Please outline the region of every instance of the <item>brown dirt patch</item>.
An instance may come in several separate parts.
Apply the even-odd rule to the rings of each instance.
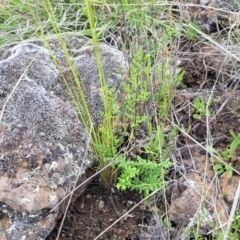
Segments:
[[[142,199],[139,194],[129,191],[123,192],[108,190],[95,183],[91,183],[85,191],[76,201],[73,205],[71,205],[64,223],[59,240],[64,240],[68,239],[75,240],[92,240],[96,237],[110,225],[135,205]],[[150,212],[141,210],[141,206],[135,209],[127,216],[121,220],[102,236],[98,239],[107,240],[134,240],[139,239],[140,230],[137,224],[142,224],[144,219]],[[52,233],[48,236],[47,240],[55,240],[62,219],[60,219]]]

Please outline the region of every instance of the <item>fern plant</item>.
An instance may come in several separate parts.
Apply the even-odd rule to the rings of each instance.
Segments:
[[[139,155],[135,161],[131,161],[127,160],[124,156],[120,156],[118,160],[118,166],[122,173],[119,178],[116,187],[121,190],[127,190],[125,189],[135,190],[139,192],[144,194],[144,197],[148,195],[153,191],[164,186],[167,182],[162,178],[167,174],[168,170],[172,165],[172,163],[169,159],[165,159],[165,161],[160,162],[156,162],[149,160],[142,159]]]

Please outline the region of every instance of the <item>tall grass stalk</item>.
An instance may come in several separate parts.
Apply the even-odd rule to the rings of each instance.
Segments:
[[[104,186],[111,187],[116,185],[120,189],[127,189],[136,190],[144,194],[145,198],[139,202],[136,206],[160,191],[166,200],[165,188],[167,171],[172,165],[169,157],[174,144],[174,140],[178,132],[185,136],[216,159],[222,164],[226,164],[222,157],[212,152],[191,136],[171,119],[169,119],[172,103],[183,76],[173,65],[170,60],[174,54],[170,51],[175,50],[174,39],[178,38],[178,48],[181,36],[188,40],[210,42],[228,56],[239,62],[238,56],[209,36],[201,31],[190,20],[185,22],[177,14],[181,14],[182,7],[194,6],[184,1],[180,2],[168,1],[120,0],[85,0],[81,2],[74,0],[56,1],[52,0],[32,1],[11,0],[6,5],[0,5],[0,46],[4,47],[29,40],[43,40],[49,51],[54,62],[57,67],[82,122],[91,136],[89,136],[97,157],[95,176],[100,175]],[[91,36],[94,48],[104,109],[102,115],[103,119],[101,125],[92,127],[93,121],[87,104],[82,85],[66,45],[64,36],[76,36],[84,35]],[[121,46],[127,55],[130,63],[130,69],[128,77],[124,79],[123,98],[119,103],[117,94],[113,90],[108,88],[102,59],[100,42],[109,41],[115,46]],[[226,239],[231,237],[232,232],[237,233],[233,236],[239,236],[238,229],[240,225],[239,214],[234,217],[237,204],[238,196],[236,196],[225,234],[221,231],[217,232],[218,226],[210,233],[218,239]],[[49,38],[57,38],[67,61],[68,67],[72,73],[72,81],[67,80],[49,43]],[[239,30],[235,31],[231,28],[228,34],[228,40],[233,40],[239,42]],[[139,144],[136,134],[139,128],[144,128],[147,138]],[[193,226],[194,237],[200,240],[201,218],[197,226]],[[143,158],[133,151],[138,148],[148,157]],[[154,114],[150,115],[148,107],[151,100],[154,107]],[[99,235],[96,239],[124,217],[123,215]],[[239,175],[239,171],[229,166],[234,174]],[[204,106],[203,113],[207,115],[208,105]],[[177,10],[173,10],[173,6],[182,6]],[[186,233],[181,239],[189,239]],[[208,125],[216,118],[214,117],[208,121]],[[209,139],[210,129],[206,134]],[[116,131],[120,127],[120,133]],[[215,11],[215,8],[208,8]]]

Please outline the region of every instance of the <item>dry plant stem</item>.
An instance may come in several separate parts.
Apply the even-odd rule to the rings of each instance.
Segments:
[[[213,117],[210,119],[209,124],[211,123],[222,110],[227,103],[228,101],[231,97],[232,96],[229,97],[223,102],[221,106]]]
[[[111,190],[111,202],[114,208],[114,209],[118,216],[120,216],[119,212],[117,210],[113,200],[113,195]]]
[[[218,10],[222,12],[229,13],[235,13],[237,16],[237,13],[236,12],[232,12],[226,9],[222,9],[214,7],[206,6],[202,4],[186,3],[181,2],[183,1],[171,1],[167,0],[169,1],[161,1],[161,3],[155,3],[153,4],[151,3],[152,6],[178,6],[180,5],[186,7],[200,7],[205,9],[214,10]],[[143,6],[147,6],[151,5],[147,2],[145,3],[130,4],[116,3],[111,3],[113,4],[108,3],[107,5],[108,7],[121,6],[139,6],[139,5]],[[99,4],[97,3],[91,3],[92,6],[99,6]]]
[[[27,75],[25,75],[29,68],[33,62],[35,58],[38,54],[37,52],[36,54],[32,59],[22,74],[15,85],[13,89],[7,98],[3,106],[0,116],[0,122],[2,122],[2,118],[7,104],[8,102],[11,98],[17,88],[24,76],[27,78]]]
[[[209,150],[196,140],[187,133],[182,129],[178,126],[172,121],[168,119],[169,122],[174,126],[182,133],[189,138],[194,142],[200,147],[204,150],[209,153],[217,159],[222,163],[228,166],[229,167],[231,167],[231,166],[223,161],[220,157],[215,154],[211,152],[209,152]],[[232,168],[233,172],[238,173],[236,174],[240,175],[240,172],[233,168]]]
[[[208,36],[201,31],[196,28],[190,24],[187,25],[187,26],[193,29],[199,34],[203,36],[204,38],[208,40],[222,50],[230,56],[234,58],[235,60],[240,61],[240,57],[239,59],[236,55],[233,54],[222,46],[215,41],[213,40]]]
[[[220,226],[216,229],[212,230],[206,233],[208,234],[205,235],[210,235],[211,234],[215,231],[220,228],[222,228],[228,224],[228,223],[229,222],[225,223]],[[240,216],[238,216],[237,215],[236,220],[240,219]]]
[[[224,227],[220,218],[219,209],[218,211],[217,206],[219,205],[218,201],[220,200],[216,197],[218,196],[212,196],[212,201],[211,205],[214,210],[217,217],[218,222],[219,226],[218,224],[218,229],[221,229],[222,232],[225,232]],[[220,185],[218,177],[218,176],[215,172],[215,175],[211,182],[209,186],[213,185],[213,184],[216,186],[217,181],[219,186]],[[223,206],[226,213],[228,212],[228,210],[225,205],[223,201]],[[219,194],[222,194],[222,192],[220,193],[221,190],[219,188]],[[215,184],[214,183],[215,181]]]
[[[50,214],[51,213],[63,202],[64,202],[66,198],[67,198],[75,191],[81,187],[85,184],[90,180],[95,177],[100,173],[110,166],[111,165],[117,161],[117,157],[114,158],[116,159],[114,159],[108,164],[100,170],[84,181],[79,185],[73,189],[70,193],[65,196],[64,199],[61,200],[55,207],[50,210]]]
[[[88,142],[87,140],[86,148],[82,162],[80,169],[75,181],[73,189],[75,189],[77,184],[77,180],[78,181],[81,170],[83,168],[83,164],[87,156],[88,149],[90,144],[91,134],[92,134],[93,124],[91,124],[89,135]],[[66,209],[65,210],[64,215],[61,222],[58,232],[56,239],[57,240],[58,240],[63,226],[64,221],[66,217],[67,212],[71,202],[72,197],[74,192],[72,191],[69,198]]]
[[[159,188],[154,191],[150,194],[135,205],[128,211],[119,218],[112,224],[108,227],[95,238],[93,239],[96,240],[100,238],[98,237],[100,237],[112,227],[122,219],[126,216],[138,206],[150,197],[157,193],[158,191],[162,189],[162,188],[163,187]]]
[[[113,160],[108,163],[110,164],[108,164],[100,170],[84,181],[79,185],[76,187],[59,202],[55,207],[50,210],[50,214],[51,213],[55,210],[56,210],[59,205],[63,202],[64,202],[66,198],[67,198],[75,191],[81,187],[85,184],[90,180],[95,177],[100,173],[106,169],[111,165],[117,161],[117,155]],[[130,149],[126,152],[126,154],[133,150],[134,148],[134,147]]]
[[[230,229],[234,216],[234,214],[235,214],[239,199],[240,191],[240,180],[238,186],[236,193],[235,192],[235,197],[233,203],[230,214],[227,225],[227,228],[224,236],[224,240],[227,240],[228,238],[228,233]]]
[[[237,205],[239,199],[240,189],[240,180],[239,182],[238,189],[237,189],[234,200],[233,204],[229,218],[228,222],[220,225],[217,228],[217,229],[209,231],[208,233],[207,231],[207,235],[208,235],[212,234],[215,230],[222,228],[221,229],[227,225],[227,229],[225,233],[224,240],[227,240],[227,235],[230,229],[233,217],[234,217],[234,215]],[[240,217],[239,215],[236,219],[239,219]]]

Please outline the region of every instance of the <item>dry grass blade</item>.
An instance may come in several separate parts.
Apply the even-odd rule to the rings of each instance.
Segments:
[[[80,169],[75,181],[75,183],[73,187],[75,190],[76,188],[76,186],[78,181],[79,175],[80,177],[81,170],[83,167],[84,162],[87,156],[89,146],[90,146],[91,135],[93,127],[93,124],[91,124],[91,126],[88,139],[86,145],[86,147],[84,155],[82,162],[82,166],[81,164]],[[71,191],[70,196],[69,194],[69,199],[65,210],[63,218],[62,218],[58,233],[57,238],[56,236],[56,240],[58,240],[63,226],[64,221],[66,217],[67,212],[70,205],[71,201],[74,191]],[[66,200],[66,197],[65,198]]]
[[[230,215],[228,220],[227,227],[224,237],[224,240],[227,240],[228,238],[228,234],[231,227],[232,222],[234,217],[234,215],[236,212],[237,206],[239,201],[240,191],[240,180],[238,186],[236,193],[235,192],[235,196],[234,200],[231,210]]]
[[[140,201],[124,214],[115,221],[107,228],[103,231],[95,238],[93,239],[96,240],[100,238],[100,237],[110,229],[121,220],[131,212],[137,207],[141,204],[143,203],[149,198],[161,190],[163,188],[158,188],[146,197],[144,198]]]
[[[203,38],[208,40],[215,45],[220,49],[226,53],[226,54],[230,56],[236,60],[240,62],[240,58],[235,55],[229,51],[224,47],[219,44],[210,37],[206,35],[206,34],[199,30],[195,27],[190,24],[186,25],[190,28],[194,29],[197,33],[201,35]]]

